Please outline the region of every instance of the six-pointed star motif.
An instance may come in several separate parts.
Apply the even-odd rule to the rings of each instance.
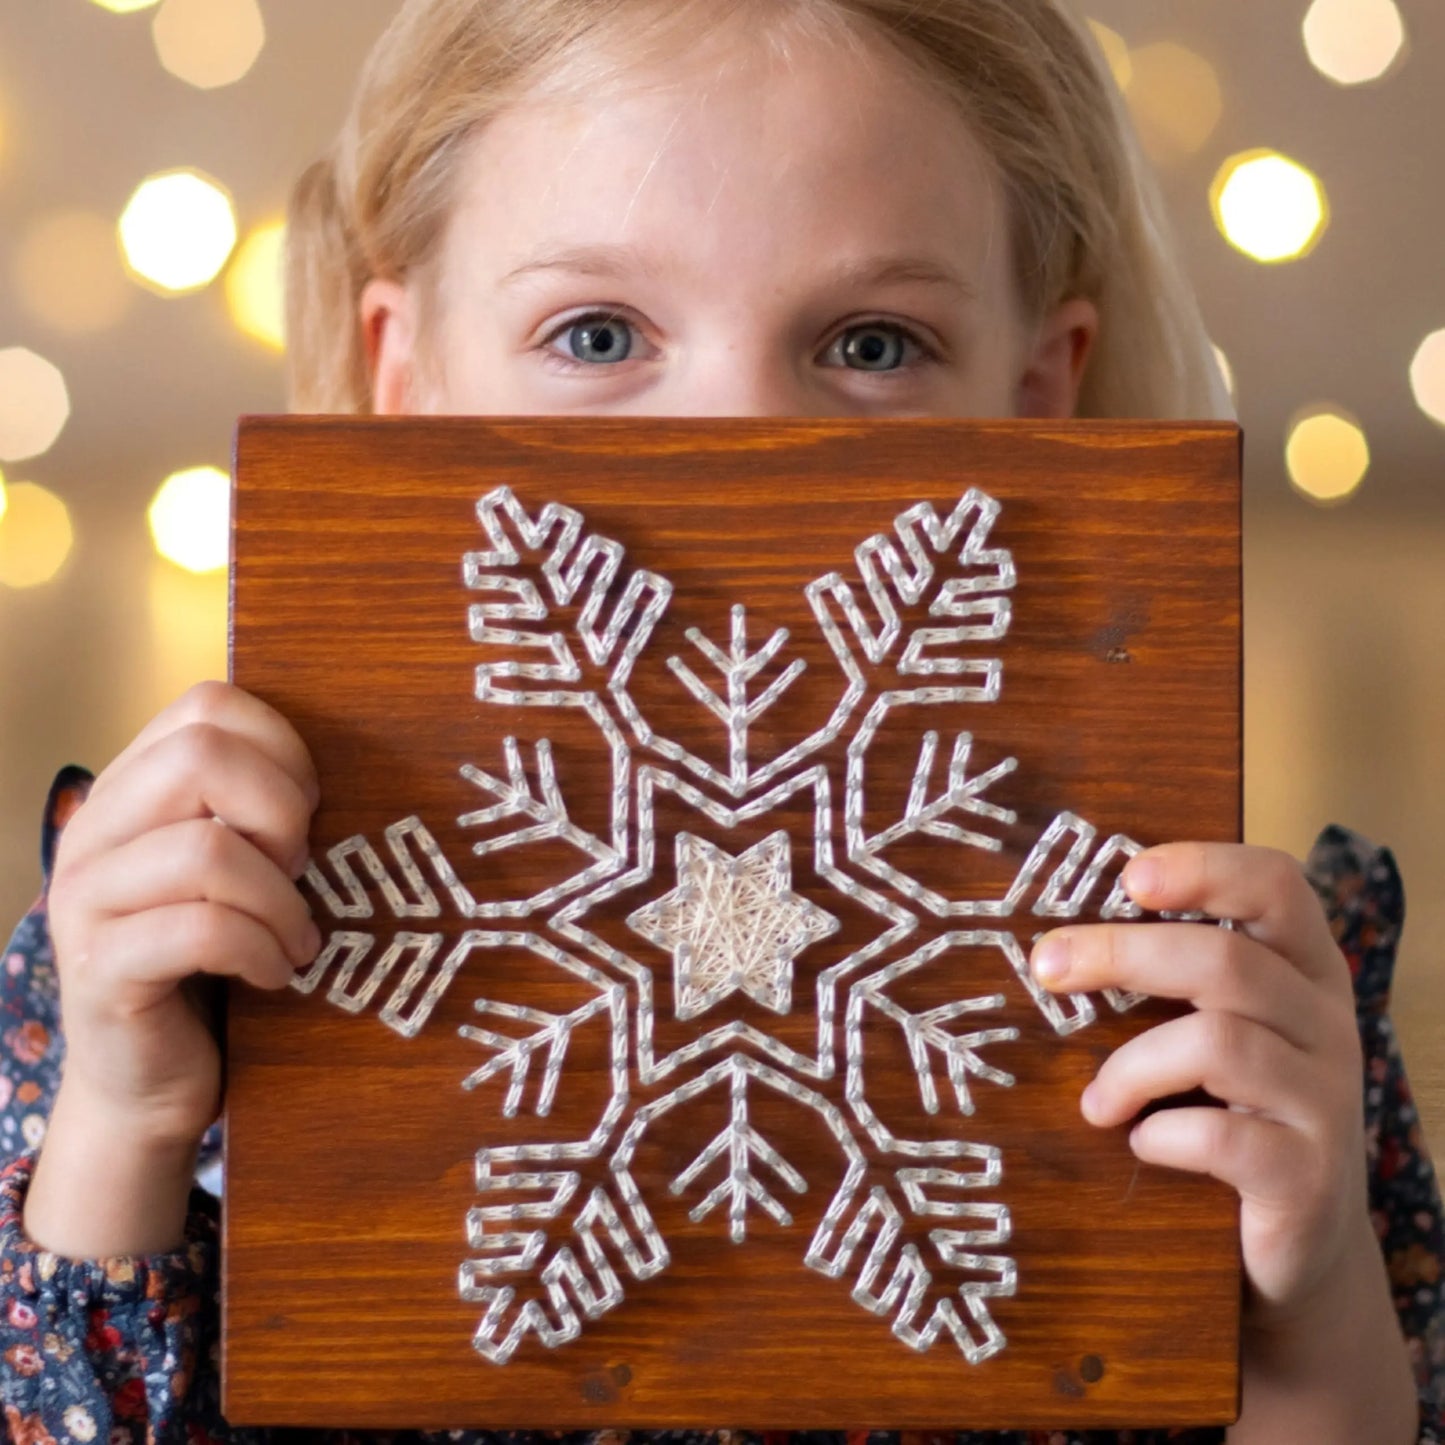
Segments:
[[[791,890],[791,839],[780,830],[737,857],[685,831],[675,837],[677,886],[666,895],[632,913],[626,920],[632,929],[673,956],[676,1016],[683,1021],[696,1017],[739,989],[770,1011],[784,1015],[791,1010],[793,960],[809,944],[839,930],[838,919]]]

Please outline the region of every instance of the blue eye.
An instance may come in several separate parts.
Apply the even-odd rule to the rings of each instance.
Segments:
[[[567,353],[573,360],[592,365],[612,365],[628,360],[632,353],[634,341],[632,325],[616,316],[599,313],[579,318],[557,332],[554,340],[566,342]]]
[[[878,323],[851,327],[839,337],[835,347],[841,347],[842,364],[854,370],[877,373],[898,370],[906,363],[910,343],[916,347],[920,344],[900,327]]]

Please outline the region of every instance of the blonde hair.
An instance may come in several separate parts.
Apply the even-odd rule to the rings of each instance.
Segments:
[[[353,105],[331,154],[304,173],[293,194],[288,227],[287,303],[292,405],[297,410],[364,414],[371,410],[369,366],[357,311],[362,290],[370,278],[421,275],[436,255],[452,202],[459,157],[474,130],[592,43],[680,44],[744,10],[774,21],[819,21],[866,44],[881,39],[956,104],[995,166],[1007,198],[1018,290],[1029,314],[1039,319],[1062,300],[1081,296],[1097,304],[1102,324],[1083,382],[1077,414],[1090,417],[1201,418],[1233,414],[1191,287],[1178,267],[1160,196],[1098,48],[1061,0],[668,0],[406,0],[364,67]]]

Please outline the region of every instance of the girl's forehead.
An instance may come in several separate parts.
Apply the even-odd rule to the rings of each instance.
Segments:
[[[477,136],[462,174],[454,234],[505,256],[508,273],[529,259],[538,245],[598,243],[684,250],[704,266],[739,264],[748,257],[838,250],[944,252],[965,271],[981,272],[998,238],[1001,201],[993,167],[957,109],[885,49],[818,34],[775,39],[725,32],[647,61],[584,54],[499,112]]]

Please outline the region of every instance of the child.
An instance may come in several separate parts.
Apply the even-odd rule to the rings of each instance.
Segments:
[[[303,178],[292,215],[292,359],[298,408],[342,412],[1191,417],[1224,410],[1201,324],[1165,252],[1155,203],[1093,52],[1054,0],[408,0],[372,57],[333,159]],[[260,1441],[218,1415],[215,1205],[189,1189],[201,1139],[219,1110],[220,1058],[193,974],[229,975],[275,989],[315,956],[319,939],[296,889],[318,787],[306,749],[284,718],[236,689],[208,683],[159,715],[94,783],[47,862],[48,895],[22,925],[3,974],[9,1010],[5,1140],[19,1154],[0,1180],[0,1391],[12,1441]],[[1247,1286],[1242,1417],[1230,1442],[1389,1445],[1442,1438],[1439,1203],[1384,1010],[1401,906],[1391,857],[1332,829],[1306,866],[1251,847],[1166,845],[1133,862],[1126,884],[1143,905],[1238,919],[1237,932],[1188,924],[1060,929],[1041,943],[1034,968],[1054,988],[1128,987],[1197,1005],[1116,1051],[1084,1096],[1084,1117],[1101,1128],[1126,1124],[1150,1100],[1204,1086],[1234,1108],[1156,1111],[1129,1136],[1140,1159],[1218,1176],[1239,1190]],[[70,1049],[54,1106],[56,970]],[[51,800],[56,824],[87,783],[71,775]]]

